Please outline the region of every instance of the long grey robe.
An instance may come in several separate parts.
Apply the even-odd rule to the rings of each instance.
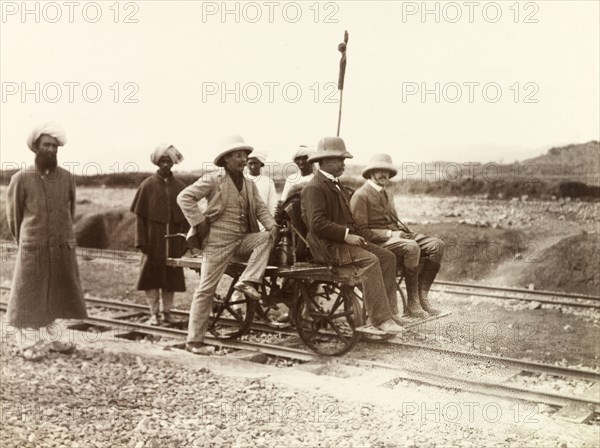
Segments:
[[[42,176],[34,165],[14,174],[10,182],[7,193],[7,215],[10,231],[19,245],[10,295],[7,316],[8,323],[19,328],[39,328],[49,324],[57,318],[74,319],[87,317],[81,286],[75,250],[76,244],[73,232],[73,220],[75,208],[75,183],[72,174],[59,167],[49,174]]]

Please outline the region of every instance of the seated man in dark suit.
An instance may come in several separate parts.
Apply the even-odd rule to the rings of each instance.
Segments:
[[[396,258],[393,253],[375,244],[368,242],[355,225],[350,209],[349,198],[337,179],[343,173],[345,166],[344,159],[353,157],[346,149],[344,142],[340,137],[326,137],[319,142],[317,152],[309,158],[309,162],[319,162],[319,168],[314,177],[304,188],[302,195],[302,212],[309,231],[307,238],[315,262],[330,262],[337,266],[353,266],[362,278],[364,301],[371,325],[367,325],[356,330],[370,333],[393,332],[401,332],[402,328],[395,322],[401,317],[392,313],[390,304],[396,304],[396,287],[395,282]]]
[[[428,300],[429,290],[440,268],[445,246],[443,240],[412,232],[399,220],[394,201],[393,193],[385,188],[391,178],[397,174],[397,170],[393,167],[391,157],[386,154],[377,154],[372,156],[369,164],[363,171],[362,175],[367,180],[364,185],[355,192],[350,201],[351,208],[356,225],[366,236],[369,241],[376,243],[395,253],[399,260],[403,260],[407,297],[407,307],[405,314],[412,317],[427,317],[427,313],[435,316],[441,312],[433,307]]]

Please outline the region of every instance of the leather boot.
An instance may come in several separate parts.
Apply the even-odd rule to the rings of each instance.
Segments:
[[[405,269],[404,271],[407,294],[407,306],[405,311],[405,315],[417,318],[423,318],[428,317],[427,313],[422,309],[419,298],[418,283],[418,270],[416,269],[411,270]]]
[[[428,299],[428,294],[433,283],[440,269],[440,264],[429,260],[426,260],[419,276],[418,288],[421,306],[425,311],[431,315],[439,315],[442,311],[433,307]]]

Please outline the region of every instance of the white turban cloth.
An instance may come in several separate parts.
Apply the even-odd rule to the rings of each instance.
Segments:
[[[66,138],[66,134],[63,128],[59,125],[54,123],[49,122],[36,126],[30,134],[27,139],[27,145],[31,151],[36,152],[35,143],[41,135],[48,135],[54,138],[58,141],[58,146],[64,146],[67,142]]]
[[[264,152],[260,151],[254,151],[248,155],[248,160],[254,158],[255,158],[264,166],[266,162],[267,156],[268,155]]]
[[[304,145],[300,145],[298,149],[294,155],[292,160],[294,160],[301,157],[309,157],[314,154],[314,151],[313,151],[306,146]]]
[[[157,165],[161,157],[166,156],[170,157],[174,164],[177,164],[183,161],[183,156],[173,145],[169,144],[161,144],[153,152],[150,157],[152,163]]]

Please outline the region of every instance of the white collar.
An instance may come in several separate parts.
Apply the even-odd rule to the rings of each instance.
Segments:
[[[327,178],[333,181],[337,182],[338,180],[339,179],[335,177],[331,174],[319,169],[320,172]]]
[[[381,192],[383,189],[384,188],[378,185],[370,179],[367,180],[367,181],[369,185],[375,189],[376,191]]]

